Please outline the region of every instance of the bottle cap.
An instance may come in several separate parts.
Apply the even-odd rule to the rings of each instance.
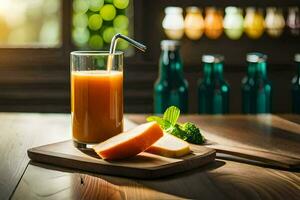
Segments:
[[[300,53],[296,53],[294,56],[294,60],[295,62],[299,62],[300,64]]]
[[[256,8],[255,10],[255,7],[247,7],[246,9],[246,13],[249,12],[255,12]]]
[[[229,6],[225,8],[225,13],[236,13],[241,12],[241,9],[237,7],[231,6]]]
[[[300,9],[296,6],[292,6],[294,7],[290,7],[288,8],[289,12],[298,12],[299,10]]]
[[[206,7],[205,10],[206,13],[215,12],[217,12],[218,11],[216,7],[210,6],[212,7]]]
[[[189,6],[191,7],[187,7],[186,10],[187,13],[201,13],[201,9],[199,7],[193,6]]]
[[[267,9],[267,12],[276,12],[277,8],[276,10],[276,7],[267,7],[266,11]]]
[[[224,57],[223,55],[213,54],[206,54],[202,56],[202,62],[207,63],[219,63],[224,61]]]
[[[161,43],[161,49],[164,50],[170,50],[172,51],[178,49],[180,46],[180,42],[176,40],[162,40]]]
[[[170,6],[165,8],[165,13],[168,14],[181,14],[183,11],[183,9],[179,7],[176,7]]]
[[[247,62],[255,63],[258,62],[265,62],[267,59],[267,55],[261,53],[255,52],[251,53],[248,53],[246,57]]]

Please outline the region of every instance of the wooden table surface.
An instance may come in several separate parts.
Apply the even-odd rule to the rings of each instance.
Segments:
[[[161,179],[151,180],[144,180],[123,178],[90,173],[30,162],[26,150],[29,148],[55,142],[71,139],[70,128],[70,117],[66,114],[40,114],[18,113],[0,113],[0,164],[0,199],[118,199],[300,199],[300,172],[268,167],[230,160],[218,159],[214,162],[202,168]],[[285,115],[279,117],[293,128],[293,123],[300,123],[300,117],[295,115]],[[214,116],[186,116],[185,119],[200,120],[215,120]],[[145,116],[131,115],[126,116],[131,119],[143,118]],[[219,122],[226,119],[231,116],[218,116]],[[125,126],[129,127],[133,125],[126,121]],[[241,119],[247,116],[233,116]]]

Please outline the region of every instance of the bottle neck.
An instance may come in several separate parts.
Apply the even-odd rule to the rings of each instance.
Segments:
[[[250,62],[248,63],[247,76],[253,78],[255,75],[256,67],[257,63],[252,63]]]
[[[163,50],[161,54],[160,63],[160,78],[164,80],[172,80],[183,77],[183,65],[180,56],[179,50],[178,49],[176,50]]]
[[[267,78],[267,67],[266,62],[259,62],[261,63],[257,63],[256,72],[258,73],[256,73],[259,78]]]
[[[223,63],[219,62],[221,63],[214,63],[213,66],[213,77],[216,79],[221,79],[222,81],[223,77]]]
[[[212,70],[213,67],[211,63],[204,63],[203,68],[203,78],[205,81],[209,81],[211,80]]]

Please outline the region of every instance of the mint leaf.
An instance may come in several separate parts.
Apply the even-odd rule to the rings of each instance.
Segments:
[[[179,108],[175,107],[176,106],[172,106],[165,110],[163,117],[162,118],[157,116],[151,116],[147,118],[147,121],[151,122],[153,121],[157,122],[164,132],[171,134],[185,141],[196,144],[202,144],[206,141],[204,137],[201,133],[199,128],[194,123],[188,122],[181,124],[177,123],[178,117],[179,119],[180,112]]]
[[[163,118],[156,116],[149,116],[151,117],[147,117],[147,121],[150,122],[154,121],[158,123],[162,129],[167,129],[171,126],[172,126],[170,122],[163,119]]]
[[[173,124],[173,127],[176,123],[179,117],[180,113],[179,107],[178,109],[176,106],[172,106],[170,107],[164,112],[163,119],[166,120],[171,123],[172,126]]]
[[[164,124],[164,120],[160,117],[156,116],[149,116],[148,118],[147,116],[147,121],[150,122],[154,121],[158,123],[159,125],[163,125]]]

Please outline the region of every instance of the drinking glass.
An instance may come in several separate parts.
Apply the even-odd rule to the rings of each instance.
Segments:
[[[88,148],[88,145],[99,143],[106,140],[111,137],[123,132],[123,52],[118,51],[111,55],[109,52],[103,51],[75,51],[71,53],[71,75],[71,113],[72,133],[74,145],[79,148]],[[109,69],[107,64],[109,59],[113,58],[113,61]]]

